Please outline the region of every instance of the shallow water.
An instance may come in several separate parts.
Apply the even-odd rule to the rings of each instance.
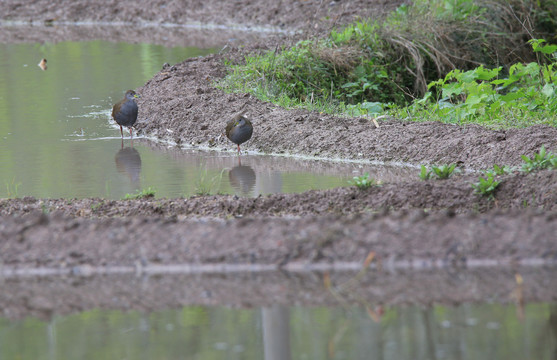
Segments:
[[[203,55],[218,50],[181,47],[169,48],[148,44],[115,43],[103,41],[0,45],[0,197],[30,196],[56,198],[93,197],[119,198],[150,187],[155,190],[157,197],[187,196],[198,193],[231,193],[247,196],[278,192],[297,192],[348,185],[347,181],[368,171],[374,178],[385,181],[396,181],[408,176],[417,176],[416,169],[311,161],[250,155],[242,157],[241,167],[234,153],[205,152],[194,149],[178,150],[155,144],[145,139],[135,139],[133,149],[128,138],[121,142],[119,129],[111,119],[112,105],[123,97],[125,90],[140,87],[157,72],[165,62],[173,64],[193,56]],[[42,57],[48,59],[47,68],[44,72],[37,65]]]
[[[485,360],[505,359],[553,359],[557,351],[557,304],[531,304],[526,306],[523,320],[519,320],[514,306],[495,304],[465,304],[455,307],[436,305],[425,307],[414,306],[366,309],[354,306],[330,308],[274,305],[263,308],[234,309],[226,307],[190,306],[174,310],[155,311],[150,313],[96,310],[65,316],[55,316],[46,321],[31,317],[16,322],[0,317],[0,359],[263,359],[458,359]]]

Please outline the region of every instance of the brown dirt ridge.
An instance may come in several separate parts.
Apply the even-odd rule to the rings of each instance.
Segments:
[[[110,200],[100,199],[0,199],[0,268],[21,269],[39,267],[69,269],[82,266],[136,266],[140,264],[269,264],[283,269],[294,263],[307,264],[361,263],[373,251],[382,262],[418,259],[436,261],[449,267],[464,266],[472,259],[490,259],[520,266],[533,259],[545,265],[557,263],[557,173],[548,170],[526,175],[518,172],[503,177],[493,201],[475,194],[470,184],[478,180],[478,170],[491,168],[494,164],[519,166],[523,155],[531,155],[543,146],[557,153],[557,129],[546,126],[535,126],[523,129],[491,130],[475,125],[464,126],[386,118],[377,129],[368,119],[339,117],[302,110],[287,110],[245,94],[226,94],[213,85],[225,75],[224,59],[240,62],[246,51],[259,51],[306,36],[323,35],[333,26],[349,22],[360,16],[379,16],[402,1],[281,1],[249,0],[233,2],[206,1],[138,1],[126,4],[106,1],[26,1],[7,0],[0,2],[0,13],[4,21],[54,23],[54,28],[64,29],[63,22],[85,21],[124,22],[129,26],[144,22],[165,23],[201,22],[226,25],[268,26],[297,31],[296,35],[277,34],[243,47],[228,46],[221,53],[165,66],[143,86],[135,90],[140,93],[138,131],[144,135],[181,146],[198,146],[233,150],[233,145],[222,136],[225,122],[244,106],[254,126],[254,136],[241,147],[252,152],[298,155],[366,161],[401,162],[416,164],[458,164],[464,173],[447,180],[413,181],[361,190],[351,187],[297,194],[279,194],[251,199],[232,196],[211,196],[171,199]],[[557,299],[557,292],[548,290],[542,279],[528,283],[542,295],[529,299],[549,301]],[[458,300],[447,294],[432,293],[419,301]],[[12,29],[3,41],[25,41],[24,35]],[[394,282],[384,288],[383,301],[397,301],[385,294],[401,284]],[[12,298],[0,296],[0,305],[13,304],[19,293],[15,293]],[[46,35],[64,39],[64,33],[46,31]],[[33,31],[33,42],[42,35]],[[480,298],[462,295],[460,300]]]

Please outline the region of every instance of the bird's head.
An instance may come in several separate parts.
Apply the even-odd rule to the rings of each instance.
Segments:
[[[140,95],[136,93],[136,92],[132,90],[128,90],[125,95],[126,98],[130,100],[137,99],[135,98],[140,98]]]

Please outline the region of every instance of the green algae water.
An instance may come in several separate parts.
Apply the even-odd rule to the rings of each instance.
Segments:
[[[425,360],[438,359],[491,360],[554,359],[557,352],[557,305],[545,304],[531,304],[526,306],[523,319],[518,319],[514,305],[486,304],[464,304],[456,307],[435,305],[430,307],[410,306],[386,308],[381,318],[371,318],[365,308],[356,307],[334,308],[273,305],[263,308],[234,309],[225,307],[190,306],[178,309],[143,313],[135,311],[94,310],[42,320],[33,317],[17,320],[0,319],[0,358],[25,360],[52,359],[195,359],[199,360],[230,359],[340,359]]]

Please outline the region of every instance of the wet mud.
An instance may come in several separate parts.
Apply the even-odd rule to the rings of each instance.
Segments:
[[[348,22],[359,16],[378,16],[400,3],[396,1],[352,2],[282,1],[200,2],[138,2],[125,6],[106,2],[38,1],[33,3],[11,0],[0,2],[0,12],[5,22],[31,22],[45,31],[31,31],[20,24],[0,37],[3,42],[64,40],[63,23],[76,21],[125,22],[127,27],[147,22],[180,24],[192,21],[230,26],[265,26],[285,30],[239,47],[229,43],[220,53],[165,66],[138,91],[141,95],[137,128],[140,134],[181,147],[197,147],[233,151],[235,146],[222,135],[226,121],[244,106],[254,126],[254,136],[241,147],[251,153],[290,155],[418,165],[456,163],[463,172],[447,180],[418,180],[398,181],[363,190],[353,187],[246,198],[224,195],[169,199],[112,200],[98,199],[44,199],[26,198],[0,200],[0,274],[5,274],[0,295],[0,306],[9,317],[24,311],[41,313],[75,311],[92,307],[110,307],[113,292],[122,291],[118,308],[151,308],[162,305],[149,297],[172,289],[152,290],[176,279],[164,276],[144,293],[142,276],[126,279],[79,275],[83,269],[121,266],[141,270],[157,265],[192,264],[259,265],[282,272],[269,274],[206,275],[197,282],[183,274],[180,281],[196,284],[189,299],[170,293],[162,306],[176,306],[195,303],[210,304],[260,305],[273,301],[295,302],[310,297],[316,305],[333,301],[319,274],[307,275],[311,280],[299,281],[293,270],[346,263],[363,265],[367,256],[375,254],[370,277],[365,278],[354,299],[373,297],[378,303],[482,301],[499,293],[498,301],[510,301],[509,294],[517,285],[515,273],[528,273],[523,301],[555,301],[557,289],[551,282],[557,268],[557,173],[543,170],[528,175],[517,171],[503,177],[493,200],[474,193],[471,183],[477,182],[479,170],[498,165],[520,166],[522,155],[531,155],[542,147],[557,152],[557,129],[546,126],[507,130],[491,130],[475,125],[462,126],[429,122],[412,122],[407,119],[383,119],[376,128],[370,119],[339,117],[302,110],[288,110],[258,100],[247,94],[226,94],[214,86],[225,74],[225,61],[240,62],[246,52],[272,48],[304,37],[324,35],[332,26]],[[66,269],[69,274],[39,280],[5,276],[10,272],[35,268]],[[384,264],[408,264],[402,277],[381,272]],[[104,298],[86,295],[96,288],[107,289]],[[67,302],[58,303],[49,291],[66,294]],[[165,43],[160,31],[154,31],[155,43]],[[475,264],[490,264],[494,266],[465,270]],[[429,264],[437,270],[418,269],[420,264]],[[223,300],[218,291],[230,288]],[[150,37],[143,28],[141,41]],[[285,291],[273,299],[277,288]],[[213,294],[201,300],[198,294]],[[98,36],[110,40],[110,33]],[[461,275],[446,276],[445,271]]]

